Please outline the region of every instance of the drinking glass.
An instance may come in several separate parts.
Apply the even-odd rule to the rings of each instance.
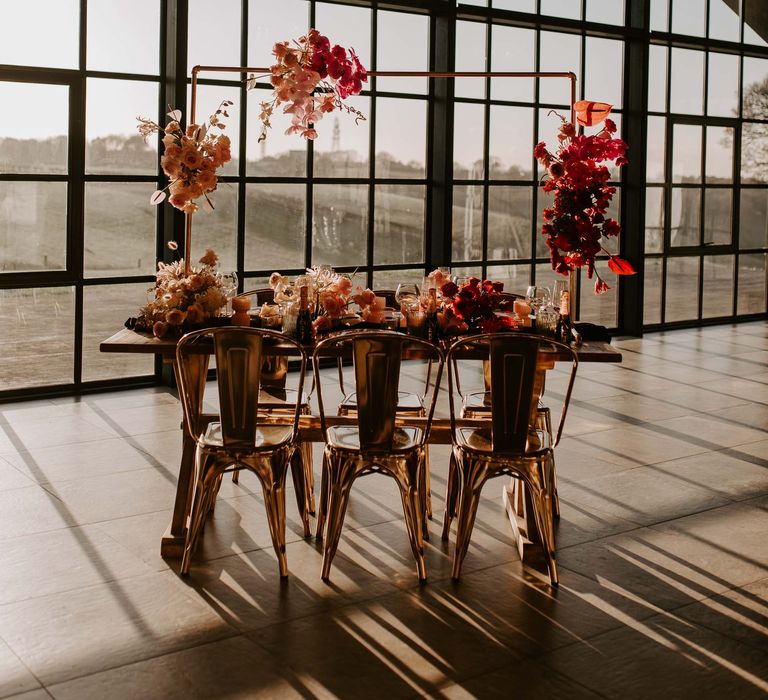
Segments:
[[[400,307],[404,306],[408,309],[416,308],[419,304],[420,290],[418,285],[411,283],[402,283],[397,286],[395,295],[395,299]]]
[[[219,276],[222,286],[222,290],[226,297],[226,315],[231,315],[232,311],[231,301],[233,297],[237,295],[238,287],[238,277],[235,271],[221,272]]]
[[[548,287],[531,285],[527,289],[526,296],[535,312],[537,311],[549,303],[551,299]]]

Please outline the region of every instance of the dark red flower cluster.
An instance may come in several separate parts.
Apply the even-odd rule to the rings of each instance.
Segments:
[[[576,135],[574,125],[564,119],[558,136],[560,147],[556,154],[552,154],[543,141],[535,146],[534,155],[547,170],[548,176],[543,185],[544,191],[554,193],[553,207],[543,210],[542,234],[546,236],[553,269],[565,275],[577,268],[586,266],[588,279],[596,275],[595,294],[604,293],[609,288],[595,271],[595,258],[601,251],[606,252],[601,243],[601,237],[617,237],[621,229],[617,221],[605,215],[616,189],[608,184],[611,175],[605,162],[615,162],[618,167],[627,163],[626,157],[627,143],[613,136],[617,130],[614,122],[605,118],[610,109],[610,105],[599,104],[607,108],[601,117],[592,116],[592,123],[605,119],[605,127],[596,135]],[[635,272],[629,263],[615,256],[609,256],[609,266],[618,274],[631,274]],[[619,261],[615,266],[610,263],[614,261]]]
[[[471,277],[460,288],[453,282],[446,282],[440,289],[444,304],[445,312],[462,322],[470,329],[477,329],[485,333],[496,332],[513,326],[513,318],[504,316],[498,317],[494,312],[501,300],[500,294],[503,290],[503,283]]]
[[[311,50],[311,60],[308,67],[319,74],[323,80],[329,77],[334,80],[336,89],[341,99],[361,93],[362,83],[367,82],[368,78],[367,72],[362,65],[353,49],[349,48],[349,57],[345,48],[337,44],[331,47],[329,39],[314,29],[308,33],[308,44]]]

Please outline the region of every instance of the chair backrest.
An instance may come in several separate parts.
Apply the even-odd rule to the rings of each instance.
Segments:
[[[266,303],[273,303],[274,299],[274,290],[269,287],[265,288],[260,288],[244,292],[238,295],[240,297],[255,297],[257,306]]]
[[[301,357],[301,368],[298,381],[301,396],[306,366],[306,357],[301,347],[293,340],[273,331],[243,327],[225,327],[201,330],[186,335],[179,342],[177,349],[177,362],[181,379],[180,388],[187,422],[194,426],[198,422],[202,403],[202,389],[196,390],[188,369],[192,364],[190,357],[205,351],[215,353],[216,358],[221,427],[223,443],[227,449],[245,449],[253,447],[259,418],[258,401],[264,356],[268,354],[269,347],[279,343],[285,343],[295,346],[294,353]],[[294,438],[298,429],[299,406],[297,402],[294,413],[293,430]]]
[[[386,306],[389,308],[399,309],[399,305],[396,300],[396,290],[390,289],[381,289],[379,290],[373,290],[375,295],[379,297],[384,297],[386,301]]]
[[[522,453],[526,448],[532,417],[537,409],[538,392],[543,390],[543,385],[537,386],[537,364],[540,351],[552,349],[559,358],[571,359],[572,369],[558,429],[556,443],[560,439],[578,363],[576,352],[567,345],[539,336],[514,332],[510,333],[487,334],[463,339],[454,344],[448,352],[449,372],[449,395],[453,434],[456,429],[453,388],[456,379],[451,374],[458,374],[457,359],[474,359],[487,362],[491,400],[491,433],[493,450]]]
[[[318,389],[318,402],[323,430],[327,434],[322,387],[320,381],[319,358],[331,356],[341,358],[351,355],[353,361],[357,402],[356,411],[361,450],[378,451],[391,449],[394,434],[402,358],[406,348],[417,348],[418,357],[438,363],[437,378],[429,406],[427,427],[424,432],[424,440],[428,438],[429,426],[432,419],[443,360],[441,349],[421,339],[411,338],[395,331],[366,330],[341,333],[326,338],[317,345],[313,357],[315,373],[315,384]]]

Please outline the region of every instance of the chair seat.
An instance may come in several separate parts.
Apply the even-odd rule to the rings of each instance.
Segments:
[[[398,391],[398,400],[396,410],[399,413],[405,413],[422,414],[424,411],[424,406],[421,397],[417,394],[404,391]],[[355,411],[357,406],[357,392],[352,392],[344,397],[339,407],[340,412],[344,412]]]
[[[274,387],[261,387],[258,400],[259,409],[270,410],[278,410],[284,408],[293,412],[293,408],[297,401],[298,393],[296,389],[289,389]],[[302,392],[300,406],[305,407],[309,405],[309,398],[306,392]]]
[[[360,452],[360,440],[357,426],[330,426],[328,430],[328,443],[332,448]],[[381,451],[388,453],[395,453],[406,452],[418,446],[422,438],[422,429],[415,427],[405,427],[394,429],[392,447]]]
[[[507,456],[503,451],[494,450],[491,440],[491,433],[490,428],[457,428],[456,439],[458,447],[477,453],[486,454],[490,457],[502,459]],[[547,431],[535,430],[529,434],[528,446],[525,452],[519,453],[510,453],[508,457],[535,457],[548,450],[552,450],[552,440]]]
[[[462,401],[462,410],[476,412],[484,411],[490,413],[491,411],[491,394],[487,390],[465,394]],[[537,410],[542,411],[547,410],[547,408],[540,400]]]
[[[277,448],[290,442],[292,435],[292,426],[274,425],[261,425],[256,427],[253,449],[260,450],[267,450]],[[219,448],[223,448],[222,430],[220,422],[212,422],[208,426],[199,443],[204,447]]]

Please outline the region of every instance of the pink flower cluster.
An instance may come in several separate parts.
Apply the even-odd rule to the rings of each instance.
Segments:
[[[314,139],[318,136],[314,126],[325,114],[340,108],[355,115],[356,121],[365,119],[364,115],[344,102],[347,97],[359,94],[368,76],[353,49],[348,50],[338,45],[331,46],[329,39],[315,29],[310,29],[307,34],[291,44],[287,41],[275,43],[273,53],[277,61],[270,69],[270,80],[273,87],[273,99],[262,103],[259,117],[263,126],[259,141],[266,139],[266,130],[271,127],[270,118],[277,107],[284,103],[283,113],[292,114],[292,121],[285,134],[297,133],[308,139]],[[258,76],[250,75],[247,84],[249,89],[256,87]]]
[[[231,160],[230,138],[220,132],[226,129],[221,117],[229,117],[227,109],[233,103],[225,100],[204,125],[191,124],[184,130],[180,124],[181,112],[175,109],[167,114],[172,119],[164,129],[151,120],[139,118],[139,131],[145,139],[154,133],[163,132],[162,142],[165,148],[161,161],[161,167],[170,181],[166,187],[155,192],[150,199],[152,204],[158,204],[166,198],[166,189],[169,194],[169,204],[189,215],[199,210],[195,201],[202,196],[206,199],[202,207],[213,210],[213,203],[209,195],[216,190],[218,179],[216,173],[217,169]]]
[[[614,136],[616,127],[612,120],[606,118],[612,108],[608,104],[583,101],[574,105],[580,123],[592,125],[605,121],[605,127],[596,135],[577,135],[575,125],[561,117],[562,123],[558,135],[560,146],[556,154],[551,153],[544,142],[537,143],[533,154],[547,171],[548,177],[543,185],[544,192],[554,192],[554,206],[543,210],[542,234],[546,236],[553,269],[564,275],[577,268],[586,266],[588,279],[596,275],[595,294],[604,293],[609,288],[595,270],[595,258],[602,251],[609,255],[609,268],[618,274],[634,274],[632,266],[625,260],[607,253],[601,243],[601,237],[617,237],[621,229],[617,221],[605,215],[616,189],[608,184],[610,177],[609,169],[602,163],[614,161],[618,167],[625,164],[627,144]]]

